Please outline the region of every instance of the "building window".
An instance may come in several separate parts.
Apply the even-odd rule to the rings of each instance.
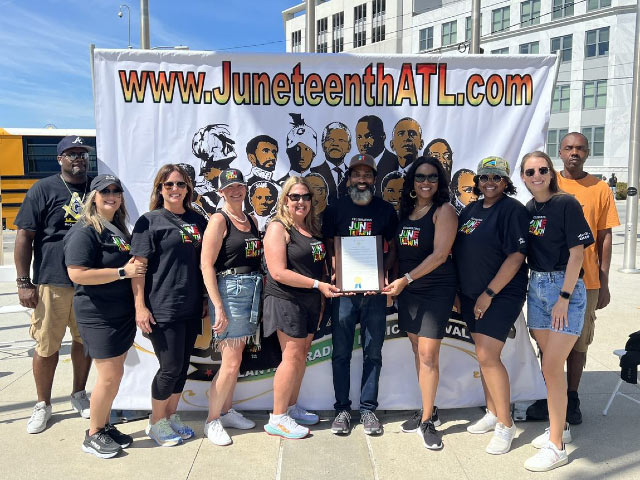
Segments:
[[[419,51],[424,51],[429,50],[433,48],[433,27],[428,27],[420,30],[419,33]]]
[[[57,144],[64,137],[46,136],[35,136],[33,137],[23,136],[23,155],[25,162],[25,174],[35,176],[48,175],[60,173],[60,166],[57,160]],[[97,175],[97,162],[95,150],[89,152],[89,159],[88,170],[90,175]],[[95,148],[95,137],[84,137],[86,144]]]
[[[491,50],[491,54],[509,54],[509,47],[506,47],[502,48]]]
[[[558,19],[574,15],[574,0],[553,0],[552,7],[552,20]]]
[[[580,132],[586,137],[589,143],[590,151],[590,155],[594,157],[600,157],[604,156],[604,146],[605,126],[594,126],[590,127],[583,127]]]
[[[606,108],[607,80],[595,80],[593,81],[585,81],[583,89],[583,109],[587,110],[592,109]]]
[[[556,159],[559,155],[559,150],[560,142],[564,136],[568,134],[568,129],[549,129],[547,135],[547,148],[546,153],[551,157]]]
[[[316,52],[321,53],[327,53],[328,49],[328,18],[327,17],[317,20],[317,35]]]
[[[551,39],[551,43],[550,52],[554,54],[557,50],[561,58],[561,62],[570,62],[572,58],[572,35],[568,35],[561,37],[556,37]]]
[[[470,41],[471,39],[471,31],[472,23],[471,16],[469,16],[465,18],[465,41]],[[482,35],[482,13],[480,16],[480,35]]]
[[[333,14],[332,19],[332,52],[337,53],[344,51],[344,11],[339,13]]]
[[[356,48],[366,45],[366,3],[358,6],[354,7],[354,26],[353,43],[353,47]]]
[[[383,41],[385,38],[385,20],[386,0],[373,0],[372,5],[372,43]]]
[[[588,0],[587,3],[587,11],[595,10],[597,9],[609,7],[611,6],[611,0]]]
[[[609,51],[609,27],[604,27],[599,29],[587,31],[586,33],[585,48],[585,58],[589,58],[603,56],[607,56]]]
[[[292,32],[291,37],[291,52],[301,52],[302,39],[301,30],[296,31]]]
[[[535,42],[531,42],[519,45],[519,53],[522,54],[538,54],[539,52],[539,43],[540,42],[536,41]]]
[[[570,105],[570,85],[556,85],[553,98],[551,112],[553,113],[568,112]]]
[[[442,24],[442,32],[441,39],[442,37],[441,45],[445,46],[457,43],[457,21],[454,21],[448,22]]]
[[[495,33],[508,30],[510,22],[510,7],[505,7],[492,10],[492,33]]]
[[[523,27],[540,24],[540,12],[541,0],[526,0],[521,3],[520,27]]]

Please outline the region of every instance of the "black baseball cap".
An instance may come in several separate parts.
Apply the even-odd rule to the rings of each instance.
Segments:
[[[102,174],[95,177],[92,181],[90,187],[91,191],[95,190],[99,191],[113,184],[120,188],[120,190],[123,190],[121,182],[116,176],[109,174]]]
[[[372,170],[374,174],[377,174],[377,170],[374,157],[368,154],[358,154],[353,156],[349,164],[348,169],[350,173],[352,169],[360,165],[368,167]]]
[[[61,155],[67,150],[73,148],[81,148],[88,152],[95,150],[92,146],[88,145],[86,141],[83,137],[75,135],[71,135],[63,138],[57,145],[57,155]]]
[[[246,185],[243,175],[241,171],[237,169],[224,169],[220,174],[218,178],[218,190],[221,190],[232,184],[239,184]]]

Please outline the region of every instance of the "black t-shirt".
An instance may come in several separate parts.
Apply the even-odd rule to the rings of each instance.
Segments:
[[[462,293],[467,297],[476,298],[485,290],[500,268],[507,256],[516,252],[527,254],[528,215],[526,208],[517,200],[505,195],[499,201],[489,208],[483,208],[483,201],[479,200],[471,203],[463,209],[459,216],[458,231],[454,245],[454,259],[457,269],[459,282]],[[514,277],[501,291],[504,295],[514,294],[520,296],[527,286],[527,266],[524,262]]]
[[[314,237],[308,237],[302,234],[297,229],[293,228],[288,231],[290,240],[286,247],[287,263],[287,269],[313,279],[321,280],[324,272],[324,268],[326,253],[325,246],[321,239]],[[276,297],[294,301],[302,295],[319,294],[317,290],[310,288],[294,287],[278,282],[268,272],[265,290],[265,295],[271,295]]]
[[[416,267],[423,262],[425,258],[432,254],[434,249],[434,243],[435,227],[433,219],[436,208],[434,205],[422,218],[415,220],[405,218],[399,222],[397,237],[398,243],[398,255],[399,275],[402,276]],[[450,255],[446,261],[428,274],[416,279],[404,289],[408,291],[419,292],[433,287],[456,284],[456,272]]]
[[[171,213],[162,208],[145,213],[139,218],[134,227],[131,244],[131,255],[148,258],[148,265],[145,280],[145,302],[157,322],[166,322],[200,317],[202,308],[203,283],[200,268],[200,248],[195,248],[190,237],[167,218]],[[200,241],[207,224],[206,220],[200,215],[192,211],[188,211],[181,215],[176,215],[184,228]]]
[[[215,213],[219,213],[225,218],[227,233],[223,240],[215,265],[216,272],[222,272],[231,268],[250,267],[255,271],[260,271],[263,248],[262,241],[257,227],[252,219],[247,215],[251,230],[247,232],[241,231],[236,227],[225,212],[219,210]]]
[[[392,205],[378,197],[373,197],[371,202],[365,206],[359,206],[353,203],[349,195],[340,198],[325,209],[323,216],[323,224],[322,231],[325,238],[332,239],[336,236],[371,236],[382,235],[385,240],[390,241],[396,233],[397,223],[397,215]]]
[[[14,222],[19,228],[35,232],[33,248],[33,270],[34,274],[33,283],[38,284],[47,284],[59,286],[73,286],[66,272],[63,247],[63,238],[69,230],[77,221],[82,211],[82,205],[92,179],[88,178],[87,183],[79,184],[64,183],[59,173],[38,181],[29,189]]]
[[[533,198],[526,205],[530,220],[528,242],[528,263],[532,270],[545,272],[556,271],[565,271],[569,257],[569,249],[578,245],[590,246],[594,241],[593,235],[585,219],[581,205],[573,196],[565,194],[553,195],[546,203],[535,203]]]
[[[87,226],[82,222],[78,222],[64,239],[64,254],[66,266],[81,266],[95,269],[123,267],[130,258],[130,246],[126,239],[119,236],[104,228],[102,233],[98,233],[92,226]],[[128,320],[133,322],[134,312],[134,302],[130,278],[99,285],[86,285],[74,284],[75,292],[73,305],[77,323],[103,324],[117,323]]]

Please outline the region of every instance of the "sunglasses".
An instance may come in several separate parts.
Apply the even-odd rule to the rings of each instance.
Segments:
[[[63,155],[68,158],[74,161],[78,159],[87,160],[89,159],[89,154],[86,152],[79,153],[73,152],[71,153],[64,153]]]
[[[121,195],[123,192],[123,190],[118,188],[113,189],[105,188],[99,191],[102,195],[110,195],[108,194],[115,195]]]
[[[439,177],[437,173],[432,174],[428,174],[416,173],[414,177],[415,182],[420,183],[427,181],[430,183],[437,183]]]
[[[287,197],[293,202],[297,202],[301,200],[308,202],[312,200],[312,194],[310,193],[301,194],[297,194],[293,193],[295,194],[288,194]]]
[[[480,183],[486,183],[490,181],[496,183],[500,183],[503,179],[503,177],[499,175],[490,175],[482,174],[484,175],[480,175],[477,177]]]
[[[163,187],[167,189],[171,189],[175,186],[180,189],[183,189],[187,187],[187,183],[183,181],[174,182],[172,181],[167,181],[162,183]]]
[[[524,171],[525,176],[530,177],[534,176],[537,170],[533,168],[529,168]],[[550,170],[549,167],[539,167],[537,172],[541,175],[545,175],[548,174]]]

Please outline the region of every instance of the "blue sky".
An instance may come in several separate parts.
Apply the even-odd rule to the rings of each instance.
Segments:
[[[41,128],[51,123],[59,128],[94,128],[89,57],[89,45],[93,43],[100,48],[126,48],[128,44],[128,26],[126,8],[122,18],[117,17],[121,0],[0,0],[0,43],[2,49],[0,63],[0,127],[26,127]],[[281,11],[300,2],[296,0],[254,0],[238,2],[230,0],[185,0],[181,2],[166,0],[149,0],[151,46],[187,45],[192,50],[217,50],[248,45],[265,44],[237,49],[235,51],[285,52],[285,45]],[[139,0],[128,0],[131,13],[131,39],[134,49],[140,46]]]

